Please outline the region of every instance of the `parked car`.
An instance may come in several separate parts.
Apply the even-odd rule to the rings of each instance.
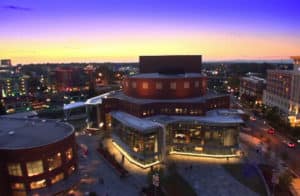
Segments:
[[[295,148],[296,146],[296,144],[292,142],[287,142],[287,146],[290,148]]]
[[[274,128],[269,128],[271,129],[268,129],[267,133],[270,134],[275,134],[275,132]]]

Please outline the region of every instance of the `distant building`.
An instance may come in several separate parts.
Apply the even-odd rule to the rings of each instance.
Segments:
[[[31,119],[27,118],[5,116],[0,118],[0,185],[0,191],[1,195],[55,195],[59,194],[63,195],[77,183],[79,179],[77,168],[77,147],[75,139],[74,128],[70,125],[52,120]]]
[[[78,68],[68,67],[59,67],[55,69],[55,78],[56,90],[59,92],[74,92],[84,90],[88,90],[88,82],[87,78],[84,77],[85,75],[82,69]]]
[[[238,134],[240,125],[244,121],[238,116],[239,110],[229,110],[230,100],[229,95],[223,95],[207,92],[207,76],[201,73],[202,59],[202,55],[195,55],[193,56],[154,56],[140,57],[140,74],[126,76],[122,82],[122,91],[115,91],[91,98],[86,102],[88,114],[88,130],[104,130],[111,129],[111,134],[114,145],[119,152],[131,162],[143,168],[146,168],[165,160],[165,157],[170,154],[177,154],[199,156],[222,157],[232,157],[237,156],[238,148]]]
[[[12,64],[10,59],[1,59],[0,62],[0,67],[3,66],[11,66]]]
[[[294,56],[296,57],[291,57],[294,61],[294,70],[268,70],[267,75],[267,86],[264,92],[263,101],[265,105],[278,107],[281,111],[287,115],[289,119],[292,126],[296,126],[300,125],[300,118],[299,114],[300,108],[300,56]]]
[[[1,96],[0,97],[4,97],[2,98],[9,97],[20,96],[27,95],[29,86],[28,87],[28,82],[29,76],[25,75],[15,74],[8,73],[6,74],[2,74],[2,76],[0,78],[0,91]]]
[[[240,96],[242,100],[248,101],[252,101],[256,104],[261,104],[262,102],[263,95],[263,91],[266,87],[266,80],[262,78],[255,76],[250,76],[248,77],[241,77],[240,80],[239,96]]]

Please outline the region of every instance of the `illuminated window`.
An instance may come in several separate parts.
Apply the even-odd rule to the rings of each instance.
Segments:
[[[148,82],[143,82],[142,85],[143,90],[144,89],[148,89],[149,85],[148,86]]]
[[[132,88],[136,88],[136,82],[132,82],[132,84],[131,82]]]
[[[12,196],[27,196],[27,195],[26,191],[14,190],[16,191],[12,191]]]
[[[46,181],[44,178],[43,180],[35,181],[30,183],[30,189],[36,189],[46,187]]]
[[[63,180],[64,176],[64,175],[65,174],[61,173],[57,175],[52,178],[51,179],[51,183],[54,184],[62,180]]]
[[[30,162],[26,163],[27,170],[28,176],[32,176],[40,174],[44,172],[43,163],[40,159],[39,161]]]
[[[176,82],[171,82],[170,84],[170,88],[174,90],[176,89]]]
[[[188,82],[184,82],[184,88],[186,89],[190,88],[190,83]]]
[[[24,183],[12,183],[11,185],[11,189],[16,190],[25,190],[25,186]]]
[[[61,158],[61,153],[58,153],[53,156],[49,158],[48,159],[48,170],[50,171],[55,169],[61,166],[62,163]]]
[[[20,163],[12,163],[8,164],[8,171],[9,175],[14,176],[22,176],[22,172]]]
[[[199,86],[199,81],[195,81],[195,88],[198,88]]]
[[[156,82],[156,88],[157,90],[161,90],[162,88],[162,83],[160,82]]]
[[[75,166],[71,166],[68,170],[68,175],[71,175],[75,170]]]
[[[66,152],[66,158],[68,161],[72,159],[73,157],[73,153],[72,148],[69,148]]]

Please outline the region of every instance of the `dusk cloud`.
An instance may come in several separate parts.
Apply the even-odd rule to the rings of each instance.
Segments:
[[[2,8],[11,10],[22,11],[29,11],[33,10],[30,8],[18,6],[10,5],[4,5],[6,6],[2,6]]]

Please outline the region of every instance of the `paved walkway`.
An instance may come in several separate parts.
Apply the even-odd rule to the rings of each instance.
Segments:
[[[147,171],[141,169],[131,164],[125,159],[125,168],[129,171],[130,176],[124,179],[122,179],[116,174],[114,169],[104,160],[101,157],[96,150],[100,136],[89,136],[85,135],[83,136],[78,136],[77,140],[80,145],[82,143],[88,146],[89,150],[87,158],[81,157],[79,161],[79,169],[82,176],[82,181],[78,189],[83,193],[93,191],[99,195],[120,196],[132,196],[139,195],[140,190],[146,183],[146,177]],[[256,196],[257,194],[238,182],[220,166],[220,163],[228,162],[226,159],[221,160],[193,157],[180,156],[180,158],[176,157],[178,155],[169,156],[170,161],[176,161],[179,171],[182,175],[195,189],[198,195],[211,196],[241,196]],[[121,157],[118,151],[113,151],[117,160],[121,162]],[[237,162],[239,160],[234,158],[229,160],[229,162]],[[99,183],[99,176],[104,180],[104,184]],[[192,169],[184,169],[192,164],[193,164]]]
[[[174,156],[170,160],[176,160],[179,173],[192,185],[198,195],[209,196],[257,196],[258,194],[254,192],[247,187],[243,185],[226,172],[222,166],[217,162],[219,161],[214,161],[210,162],[208,158],[208,161],[198,160],[202,162],[200,164],[197,159],[186,157],[187,158],[180,157],[181,161],[178,160],[178,157]],[[221,160],[220,159],[220,163],[225,161]],[[190,169],[190,165],[192,165],[192,169]],[[235,160],[228,160],[231,161],[237,161]]]
[[[129,176],[128,178],[122,179],[116,174],[113,168],[101,158],[96,149],[98,145],[97,139],[94,138],[98,136],[79,136],[77,138],[78,144],[83,143],[88,146],[89,150],[87,158],[81,157],[79,161],[79,169],[81,173],[82,177],[81,183],[78,189],[83,193],[92,191],[98,193],[96,194],[100,196],[104,195],[115,196],[133,196],[139,194],[140,188],[136,186],[136,180],[134,176]],[[99,177],[103,179],[104,184],[99,183]]]

